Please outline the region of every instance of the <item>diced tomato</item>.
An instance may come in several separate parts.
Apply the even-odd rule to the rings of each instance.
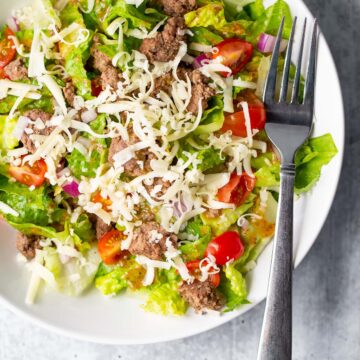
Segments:
[[[124,257],[124,253],[121,249],[121,242],[124,238],[123,233],[117,230],[111,230],[103,235],[100,239],[98,243],[98,251],[103,262],[108,265],[114,264],[120,261]]]
[[[197,278],[201,276],[200,263],[201,260],[194,260],[186,263],[186,265],[191,275],[192,275]],[[220,284],[220,279],[221,281],[220,274],[218,273],[213,274],[209,275],[209,278],[211,282],[214,287],[218,287]]]
[[[217,197],[219,201],[227,203],[232,203],[238,206],[243,203],[254,188],[256,184],[256,178],[248,175],[247,173],[243,172],[240,176],[235,173],[231,174],[229,182],[224,186],[218,190]]]
[[[0,68],[3,68],[11,62],[14,58],[16,54],[16,49],[15,49],[13,40],[10,39],[9,36],[14,36],[14,34],[12,30],[8,27],[6,27],[4,31],[4,35],[2,40],[0,42]]]
[[[0,79],[7,79],[8,77],[5,73],[5,72],[3,68],[0,68]]]
[[[100,191],[97,191],[92,197],[91,201],[94,203],[98,203],[102,204],[103,209],[107,211],[109,211],[109,207],[112,205],[112,201],[108,198],[103,198]]]
[[[208,244],[205,254],[206,257],[210,255],[214,256],[216,260],[216,264],[220,265],[224,265],[231,260],[235,260],[239,258],[243,255],[244,251],[244,246],[241,239],[239,234],[234,231],[228,231],[219,236],[214,239]]]
[[[45,179],[45,175],[47,171],[47,166],[44,160],[42,159],[37,161],[31,166],[27,162],[23,165],[18,167],[14,166],[9,166],[9,174],[19,182],[25,185],[39,187],[44,183]]]
[[[236,136],[243,137],[247,137],[247,132],[244,111],[240,111],[226,116],[225,117],[224,123],[221,131],[224,132],[231,130],[232,134]],[[259,130],[264,129],[266,120],[266,113],[264,107],[251,106],[250,104],[249,108],[249,112],[251,128],[252,130],[256,129]]]
[[[234,75],[241,71],[250,60],[252,56],[253,52],[253,45],[250,43],[244,40],[236,38],[227,39],[215,46],[214,51],[212,58],[215,59],[221,57],[221,63],[228,67],[232,70],[232,75]],[[231,74],[226,72],[221,73],[223,77],[231,76]]]
[[[249,90],[245,90],[240,92],[234,103],[236,109],[242,109],[240,104],[242,101],[247,102],[249,110],[250,123],[252,131],[255,129],[259,130],[264,129],[266,121],[266,114],[265,107],[262,101],[255,95],[253,91]],[[221,131],[224,132],[231,130],[232,134],[236,136],[242,137],[246,137],[247,135],[246,125],[244,111],[242,110],[231,114],[226,115],[223,126]]]
[[[99,79],[97,78],[96,78],[91,81],[92,95],[92,96],[96,97],[100,96],[99,95],[102,91],[102,87]]]

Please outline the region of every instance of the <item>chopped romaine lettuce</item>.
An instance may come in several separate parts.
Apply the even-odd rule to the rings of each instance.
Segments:
[[[44,266],[54,275],[55,283],[51,282],[47,285],[54,286],[55,284],[55,290],[66,294],[70,296],[78,296],[86,290],[93,282],[100,263],[100,259],[96,248],[93,248],[84,255],[80,257],[71,257],[67,262],[63,263],[60,260],[59,254],[55,247],[46,247],[42,250]]]
[[[120,292],[128,287],[128,283],[126,277],[127,269],[119,266],[113,267],[106,266],[104,263],[101,263],[95,278],[95,285],[97,289],[101,291],[104,295],[116,295],[120,293]]]
[[[85,64],[90,54],[89,48],[92,36],[90,34],[86,40],[77,46],[65,43],[60,43],[60,52],[65,61],[65,70],[70,75],[79,95],[87,97],[91,96],[91,83],[87,76],[87,73],[85,69]],[[74,2],[69,2],[60,14],[60,17],[64,27],[69,26],[74,23],[77,23],[81,29],[86,29],[82,16],[78,8],[78,4]],[[75,32],[67,36],[69,41],[75,41],[79,33]]]
[[[51,214],[57,206],[48,194],[47,188],[43,186],[35,189],[31,191],[28,187],[17,182],[11,182],[7,177],[0,175],[0,201],[5,203],[17,212],[20,216],[14,216],[9,214],[5,215],[6,220],[16,223],[30,223],[42,226],[45,226],[51,223]]]
[[[247,39],[253,42],[257,42],[258,38],[261,33],[266,33],[272,35],[276,35],[280,26],[283,17],[285,17],[283,32],[283,38],[288,39],[290,35],[292,24],[292,18],[289,6],[284,0],[277,0],[273,5],[266,9],[264,13],[255,21],[249,30],[249,35]]]
[[[178,287],[181,280],[175,269],[169,270],[160,270],[155,283],[151,286],[147,288],[148,297],[144,307],[145,310],[151,312],[163,315],[183,315],[187,309],[187,305],[184,299],[180,295],[178,291]]]
[[[95,240],[96,239],[95,232],[93,226],[91,222],[86,214],[81,214],[76,222],[76,223],[73,224],[73,228],[76,235],[82,240],[86,242],[91,242]]]
[[[17,117],[11,118],[7,116],[0,116],[0,149],[8,150],[13,149],[18,146],[19,142],[18,139],[13,136],[13,132],[18,119]]]
[[[199,43],[207,45],[216,45],[222,41],[223,39],[222,37],[212,32],[206,28],[204,27],[193,27],[191,30],[192,34],[193,34],[190,39],[191,39],[191,42]]]
[[[214,96],[209,102],[209,109],[204,112],[203,116],[199,125],[194,132],[194,135],[209,134],[214,132],[220,130],[223,124],[224,120],[223,99],[219,96]]]
[[[238,271],[233,263],[229,263],[223,267],[224,273],[222,277],[219,289],[224,295],[226,299],[226,307],[224,311],[225,312],[231,311],[241,305],[250,303],[247,299],[247,290],[245,277]]]
[[[189,221],[184,231],[183,236],[187,238],[183,241],[183,245],[180,246],[180,249],[184,258],[186,262],[194,260],[203,258],[204,253],[206,248],[212,237],[211,227],[204,224],[200,217],[197,217]]]
[[[184,15],[186,25],[190,28],[202,26],[200,27],[209,27],[215,29],[221,29],[221,27],[227,24],[226,18],[225,17],[223,5],[220,3],[210,3],[208,4],[188,13]]]
[[[329,163],[332,158],[336,155],[338,151],[331,135],[329,133],[322,136],[310,139],[297,151],[295,158],[296,170],[295,189],[298,194],[308,191],[319,179],[321,174],[321,170],[323,166]]]
[[[236,223],[239,217],[252,207],[254,203],[255,195],[251,193],[246,200],[246,202],[235,209],[227,209],[223,210],[221,215],[216,218],[211,218],[207,217],[205,213],[200,215],[203,222],[211,227],[214,234],[216,235],[220,235],[229,229],[232,225]]]
[[[222,3],[217,2],[215,3],[210,3],[184,15],[186,25],[190,28],[199,27],[208,28],[217,32],[222,36],[227,38],[237,36],[243,36],[245,33],[245,29],[251,24],[246,20],[237,20],[230,22],[227,21],[225,16],[224,7]]]
[[[94,177],[96,174],[96,169],[100,166],[101,160],[101,154],[97,151],[92,151],[91,155],[89,159],[76,149],[74,149],[71,154],[67,156],[68,166],[70,170],[75,177],[80,180],[82,176],[89,177]]]

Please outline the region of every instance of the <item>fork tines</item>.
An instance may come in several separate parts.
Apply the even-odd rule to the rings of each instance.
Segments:
[[[283,18],[278,32],[274,48],[270,67],[264,91],[263,101],[267,105],[276,103],[276,84],[278,68],[278,62],[280,51],[280,45],[282,38],[285,18]],[[313,27],[312,38],[307,70],[303,100],[303,104],[311,108],[313,107],[314,101],[315,76],[317,43],[317,20],[315,19]],[[289,83],[289,78],[291,61],[295,32],[296,30],[297,18],[295,17],[293,22],[286,54],[280,90],[279,103],[286,103]],[[303,24],[301,39],[296,67],[296,73],[294,79],[290,104],[302,104],[299,100],[299,94],[303,53],[305,38],[307,21],[305,17]]]

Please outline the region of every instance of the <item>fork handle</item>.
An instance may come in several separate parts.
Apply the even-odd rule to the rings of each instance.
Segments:
[[[274,242],[266,305],[259,347],[257,360],[291,360],[292,346],[292,288],[293,252],[293,211],[295,168],[294,164],[290,163],[281,165],[280,178],[280,189]]]

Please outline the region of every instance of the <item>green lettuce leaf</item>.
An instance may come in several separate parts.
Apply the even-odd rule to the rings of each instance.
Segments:
[[[221,29],[221,27],[227,24],[224,12],[224,6],[220,3],[210,3],[206,5],[188,13],[184,17],[186,26],[190,28],[197,27],[209,27],[215,29]]]
[[[57,206],[53,200],[49,197],[47,188],[43,186],[35,189],[31,191],[28,187],[17,182],[10,182],[8,178],[0,174],[0,201],[4,202],[13,209],[18,212],[19,216],[14,216],[9,214],[4,215],[7,220],[16,223],[30,223],[42,226],[45,226],[52,222],[51,215]]]
[[[245,7],[245,11],[249,14],[249,16],[252,20],[256,20],[260,18],[261,16],[265,11],[264,5],[263,4],[263,0],[255,0],[253,1]]]
[[[84,214],[81,214],[75,224],[73,224],[73,228],[75,233],[82,241],[89,242],[96,240],[96,237],[94,229],[92,224],[90,220],[89,219],[88,215]]]
[[[255,196],[254,194],[250,194],[247,199],[246,202],[241,205],[237,208],[233,210],[234,209],[227,209],[223,210],[221,216],[215,218],[211,218],[207,217],[205,213],[201,214],[200,216],[204,224],[208,225],[212,228],[212,232],[217,236],[220,235],[229,229],[232,225],[236,223],[239,217],[242,215],[254,205]]]
[[[18,146],[19,142],[13,135],[13,131],[18,120],[18,117],[10,118],[7,116],[0,116],[0,149],[8,150],[13,149]]]
[[[226,298],[226,307],[224,311],[225,312],[231,311],[243,304],[248,304],[249,302],[247,299],[247,289],[245,277],[238,271],[233,263],[230,263],[223,267],[224,273],[222,277],[219,289],[224,295]]]
[[[68,166],[70,170],[75,177],[80,180],[83,176],[86,177],[95,177],[96,173],[96,169],[100,166],[101,162],[102,155],[97,151],[92,151],[90,158],[85,157],[81,152],[76,149],[74,149],[71,154],[66,157],[68,162]]]
[[[95,278],[95,285],[97,289],[101,291],[104,295],[116,295],[120,293],[120,292],[128,287],[128,283],[126,277],[127,273],[127,269],[122,267],[111,267],[107,266],[102,262],[99,267],[98,271]]]
[[[187,305],[184,299],[180,295],[178,291],[179,284],[181,280],[179,276],[173,268],[169,270],[159,270],[156,282],[151,286],[147,288],[148,297],[146,302],[143,307],[147,311],[163,315],[184,315],[187,309]]]
[[[196,135],[206,134],[207,135],[211,133],[215,132],[221,129],[223,125],[224,120],[223,101],[220,96],[214,96],[209,102],[209,109],[204,112],[200,124],[193,133]]]
[[[192,34],[193,34],[190,39],[191,39],[191,42],[202,43],[200,44],[211,45],[216,45],[222,41],[223,39],[222,37],[216,34],[204,27],[193,27],[191,30]]]
[[[93,11],[85,15],[86,23],[92,28],[98,27],[103,31],[105,31],[112,21],[118,18],[123,18],[127,20],[130,28],[138,28],[143,27],[147,29],[151,29],[156,24],[166,17],[154,9],[148,8],[147,9],[145,1],[141,6],[137,7],[128,4],[123,0],[117,0],[116,2],[111,0],[96,0]]]
[[[189,235],[193,238],[197,238],[194,240],[187,240],[180,246],[180,250],[186,262],[194,260],[203,258],[206,248],[208,244],[212,238],[212,232],[210,226],[204,224],[200,217],[197,217],[192,220],[188,222],[183,234],[184,236]]]
[[[295,158],[296,169],[295,188],[298,194],[308,191],[320,178],[322,167],[330,162],[332,158],[336,155],[338,151],[331,135],[329,133],[322,136],[310,139],[297,151]]]
[[[261,33],[266,33],[272,35],[276,35],[280,26],[283,17],[285,17],[285,21],[283,31],[283,38],[288,39],[290,35],[292,24],[292,18],[289,6],[284,0],[277,0],[273,5],[266,9],[264,13],[254,22],[250,29],[249,34],[248,40],[253,42],[257,42],[258,38]]]
[[[66,43],[60,43],[60,52],[65,61],[65,70],[70,75],[79,95],[87,97],[91,97],[91,81],[88,79],[85,64],[90,55],[90,44],[92,37],[91,34],[87,40],[78,46],[65,44]],[[78,3],[70,1],[61,12],[60,17],[64,28],[74,23],[79,24],[81,28],[86,29],[82,16],[78,8]],[[78,34],[74,33],[68,36],[68,41],[74,41]]]
[[[83,259],[75,258],[70,258],[69,261],[64,264],[60,261],[59,255],[55,247],[46,247],[42,249],[44,267],[45,266],[54,276],[55,282],[49,282],[48,284],[56,290],[70,296],[78,296],[86,290],[89,286],[93,284],[94,279],[99,266],[100,260],[97,250],[95,247],[83,255]],[[72,275],[76,275],[75,281]]]
[[[218,2],[210,3],[184,15],[186,26],[192,28],[197,27],[201,27],[208,28],[217,32],[221,35],[225,37],[243,36],[247,27],[251,25],[247,20],[236,20],[229,23],[226,18],[223,4]]]

